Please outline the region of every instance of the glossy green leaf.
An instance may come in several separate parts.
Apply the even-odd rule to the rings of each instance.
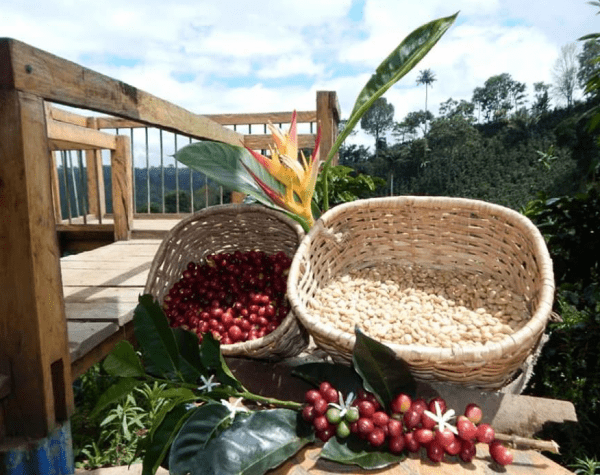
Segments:
[[[359,94],[356,100],[352,111],[343,130],[337,138],[325,161],[329,163],[345,139],[352,131],[362,116],[371,106],[376,99],[380,97],[393,85],[414,68],[439,40],[454,22],[459,12],[451,16],[435,20],[421,26],[408,35],[379,66]]]
[[[194,464],[198,454],[203,451],[211,440],[219,435],[224,428],[230,423],[230,412],[227,407],[219,403],[214,402],[210,402],[195,409],[193,413],[186,421],[183,425],[172,445],[169,456],[169,469],[171,474],[186,473],[191,472],[188,468]]]
[[[134,311],[134,332],[143,354],[145,366],[148,373],[166,377],[172,379],[181,379],[179,372],[179,354],[177,344],[171,328],[160,306],[151,295],[140,295],[139,302]]]
[[[303,424],[299,426],[305,431],[298,435],[299,415],[297,411],[286,409],[275,409],[256,412],[249,415],[238,415],[232,424],[220,433],[217,438],[212,437],[211,427],[216,427],[215,422],[193,417],[182,428],[172,446],[169,469],[173,475],[182,475],[188,473],[192,475],[211,475],[215,474],[242,475],[261,475],[287,460],[305,445],[314,440],[313,432]]]
[[[145,453],[142,466],[142,475],[154,475],[168,453],[172,443],[183,424],[198,409],[188,409],[182,404],[177,404],[169,409],[159,421],[155,420],[153,429],[142,442]]]
[[[132,345],[127,340],[122,340],[116,344],[112,351],[105,359],[103,363],[104,370],[110,375],[120,377],[145,377],[145,372],[139,357]]]
[[[353,366],[362,379],[365,389],[373,392],[379,401],[385,408],[389,409],[392,399],[401,392],[414,396],[416,388],[416,382],[406,362],[397,356],[389,347],[366,335],[357,327],[355,330],[356,340],[353,351]]]
[[[357,465],[363,469],[370,470],[380,469],[401,462],[406,457],[403,455],[396,455],[384,450],[373,447],[368,443],[353,436],[340,440],[336,437],[331,438],[324,446],[318,457],[346,465]]]
[[[90,414],[90,418],[94,418],[106,407],[118,401],[132,392],[134,388],[144,383],[142,382],[144,381],[131,378],[122,378],[114,385],[109,388],[102,394],[93,410]]]
[[[347,365],[321,362],[315,363],[308,363],[298,366],[293,369],[292,374],[318,387],[321,382],[326,381],[330,383],[337,389],[342,392],[345,398],[351,391],[356,397],[358,390],[362,388],[362,380],[353,368]]]
[[[241,383],[237,380],[229,368],[220,350],[220,342],[214,338],[210,332],[204,335],[200,350],[200,355],[202,363],[208,371],[214,371],[216,377],[219,382],[224,385],[229,386],[239,391],[245,391],[245,389]]]
[[[200,172],[227,189],[247,194],[253,197],[261,203],[273,206],[272,201],[256,183],[252,176],[244,166],[245,165],[260,179],[267,185],[277,192],[282,193],[284,188],[282,184],[275,179],[258,163],[244,147],[216,142],[202,141],[185,146],[174,154],[176,159],[190,168]]]
[[[200,353],[200,344],[197,335],[193,332],[179,328],[174,328],[173,332],[179,352],[179,364],[181,373],[187,383],[198,383],[200,376],[206,376],[208,373],[201,360]]]

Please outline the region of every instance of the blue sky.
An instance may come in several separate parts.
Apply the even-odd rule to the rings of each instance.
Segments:
[[[526,83],[531,93],[534,81],[552,82],[552,68],[563,46],[590,32],[600,31],[600,15],[584,0],[422,0],[418,2],[406,0],[266,0],[177,1],[135,0],[126,1],[4,0],[0,15],[0,36],[15,38],[130,84],[200,114],[314,109],[316,90],[337,90],[343,116],[349,113],[357,95],[376,67],[407,34],[425,22],[460,11],[457,22],[422,62],[385,95],[394,106],[397,121],[401,121],[408,112],[424,108],[424,87],[416,84],[417,72],[428,67],[435,73],[437,80],[429,91],[429,107],[435,114],[438,104],[449,99],[470,99],[474,88],[482,85],[490,76],[507,72],[515,79]],[[360,134],[354,139],[368,144],[371,139]]]

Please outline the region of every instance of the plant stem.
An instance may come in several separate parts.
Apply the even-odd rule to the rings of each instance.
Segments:
[[[260,403],[272,405],[276,406],[295,410],[299,410],[302,408],[302,404],[297,402],[291,401],[285,401],[261,396],[245,391],[232,394],[232,396],[242,397],[247,400],[249,400]]]

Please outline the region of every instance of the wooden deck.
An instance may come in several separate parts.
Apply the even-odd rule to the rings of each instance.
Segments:
[[[143,290],[152,261],[162,239],[149,237],[120,241],[88,251],[61,258],[61,269],[69,338],[69,349],[72,365],[72,378],[76,378],[84,372],[93,364],[108,354],[116,342],[124,338],[131,339],[133,331],[132,326],[133,311]],[[178,222],[178,219],[135,219],[134,224],[134,235],[157,236],[163,235]],[[109,220],[103,220],[103,224],[110,224]]]

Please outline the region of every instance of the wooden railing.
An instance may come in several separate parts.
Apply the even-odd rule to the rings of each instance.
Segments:
[[[68,149],[89,150],[111,149],[113,212],[115,239],[128,239],[133,217],[130,147],[127,137],[108,134],[101,131],[108,121],[125,120],[203,140],[214,140],[238,145],[242,142],[262,148],[264,138],[250,138],[222,125],[240,120],[255,120],[256,116],[200,116],[126,84],[12,39],[0,39],[0,303],[0,442],[7,437],[44,437],[73,413],[71,372],[56,226],[58,212],[55,167],[50,166],[51,151]],[[323,150],[326,154],[335,136],[339,115],[335,93],[317,94],[316,118],[323,127]],[[48,108],[48,103],[63,104],[119,118],[82,118]],[[96,206],[90,200],[90,210],[102,214],[99,163],[92,159],[88,168],[88,177],[96,175],[96,185],[88,185],[92,195],[99,196]]]

